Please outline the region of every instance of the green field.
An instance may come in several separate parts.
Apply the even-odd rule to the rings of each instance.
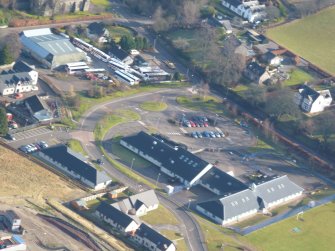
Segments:
[[[280,26],[274,28],[267,31],[267,35],[272,39],[281,45],[291,50],[302,57],[332,74],[335,74],[335,59],[334,55],[335,47],[335,34],[334,30],[335,20],[335,7],[332,7],[311,16]]]
[[[120,41],[122,36],[128,36],[133,37],[134,35],[133,31],[124,27],[120,26],[108,25],[107,28],[109,32],[111,38],[117,43]]]
[[[304,71],[300,69],[295,69],[297,70],[293,70],[290,74],[290,78],[288,80],[284,81],[283,85],[288,86],[292,86],[300,84],[303,84],[304,82],[308,82],[314,79],[313,78],[311,75]]]
[[[335,246],[335,238],[332,237],[335,235],[335,228],[334,226],[335,216],[334,212],[335,208],[335,203],[330,203],[323,206],[313,209],[310,211],[305,213],[302,217],[303,221],[298,220],[294,217],[283,221],[253,233],[245,237],[249,241],[260,250],[279,251],[293,250],[296,251],[314,251],[316,250],[321,251],[332,250],[331,247]],[[301,232],[294,232],[293,228],[299,228]]]
[[[76,152],[80,153],[85,156],[87,155],[87,154],[83,148],[83,147],[80,141],[75,139],[70,139],[72,140],[69,140],[68,144],[69,148]]]

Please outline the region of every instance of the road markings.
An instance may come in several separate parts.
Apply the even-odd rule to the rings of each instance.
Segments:
[[[181,133],[177,132],[168,132],[167,135],[176,135],[181,136]]]
[[[139,120],[138,123],[145,127],[147,125],[145,123]]]
[[[184,128],[180,127],[180,130],[184,133],[186,134],[187,132]]]

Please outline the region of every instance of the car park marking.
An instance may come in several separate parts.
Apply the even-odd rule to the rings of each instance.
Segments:
[[[187,133],[187,132],[184,128],[180,127],[180,129],[183,133]]]
[[[138,123],[142,125],[142,126],[146,126],[146,124],[142,121],[138,120]]]
[[[27,131],[19,132],[12,135],[17,139],[14,141],[18,141],[34,137],[45,134],[52,132],[52,131],[44,127],[45,128],[39,128]],[[13,141],[8,141],[11,142]]]
[[[216,127],[215,128],[218,132],[222,133],[222,130],[220,128]]]
[[[177,132],[169,132],[166,134],[171,135],[176,135],[181,136],[181,133]]]
[[[225,138],[231,143],[232,143],[234,142],[230,139],[232,138],[227,137]]]

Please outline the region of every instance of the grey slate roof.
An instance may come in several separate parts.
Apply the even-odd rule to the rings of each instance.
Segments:
[[[85,163],[85,157],[80,154],[73,151],[69,148],[64,145],[58,145],[41,150],[41,152],[48,156],[59,163],[68,168],[68,169],[90,181],[94,184],[97,185],[104,182],[111,180],[105,172],[99,171],[89,164]]]
[[[96,209],[96,211],[100,212],[102,214],[107,218],[111,219],[114,222],[120,226],[121,226],[124,228],[128,227],[134,220],[134,219],[119,210],[113,206],[105,202],[102,202]]]
[[[242,4],[242,1],[240,0],[223,0],[226,2],[235,7],[237,7]]]
[[[13,86],[14,87],[19,81],[28,82],[32,81],[32,80],[30,76],[27,72],[21,72],[19,73],[5,74],[1,74],[0,77],[0,84],[5,85],[9,87]]]
[[[106,24],[102,22],[92,22],[94,23],[90,23],[87,28],[89,29],[89,33],[92,34],[99,36],[101,36],[105,34],[106,28]]]
[[[133,209],[138,210],[143,204],[147,207],[152,207],[159,204],[159,202],[154,190],[148,190],[131,196],[120,201],[113,203],[112,205],[119,208],[122,212],[128,213]]]
[[[306,85],[304,85],[299,89],[300,95],[304,98],[306,98],[310,100],[315,101],[320,95],[317,91]]]
[[[115,57],[122,61],[128,57],[129,56],[127,52],[118,46],[116,45],[112,45],[109,51],[109,53],[113,55]]]
[[[247,70],[259,76],[262,76],[264,73],[266,69],[264,69],[266,68],[261,66],[256,62],[251,62],[251,63],[247,65]]]
[[[230,175],[226,173],[215,167],[214,167],[204,175],[201,179],[201,183],[209,185],[209,187],[218,191],[219,195],[232,194],[237,192],[242,191],[248,188],[248,186],[243,183]]]
[[[37,95],[32,95],[34,96],[28,97],[29,98],[25,99],[25,103],[28,103],[33,113],[35,113],[44,110],[48,110],[48,108],[44,101],[40,99]]]
[[[159,248],[161,250],[167,250],[167,249],[172,243],[174,246],[173,242],[162,235],[161,234],[150,227],[143,223],[142,223],[138,229],[137,228],[136,235],[138,235],[140,237],[145,238],[152,242],[153,243],[155,243],[158,249]]]
[[[30,66],[30,65],[23,61],[18,61],[14,64],[13,69],[17,72],[29,72],[33,70],[35,70],[34,66]]]
[[[222,220],[226,220],[231,218],[242,214],[252,210],[259,210],[259,205],[257,199],[252,190],[247,189],[242,191],[229,195],[223,197],[217,200],[213,200],[200,203],[197,204]]]
[[[269,203],[285,198],[289,196],[303,191],[303,188],[302,188],[293,182],[285,175],[280,177],[275,177],[270,180],[266,181],[256,184],[253,185],[253,191],[254,189],[256,195],[264,201],[264,202]]]
[[[209,163],[182,148],[174,148],[157,138],[144,132],[139,132],[138,134],[131,136],[125,137],[121,140],[128,144],[133,146],[152,158],[161,163],[162,166],[177,175],[188,181],[193,180]]]

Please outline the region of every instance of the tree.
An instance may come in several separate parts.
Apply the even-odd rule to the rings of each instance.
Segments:
[[[268,6],[265,11],[266,13],[267,18],[271,20],[279,18],[281,15],[280,10],[275,6]]]
[[[6,44],[2,49],[0,52],[0,65],[9,64],[15,61],[14,60],[14,59],[12,54],[10,53],[9,46]]]
[[[142,50],[143,48],[144,43],[143,42],[143,38],[139,36],[136,36],[135,39],[135,48],[138,50]]]
[[[8,131],[8,123],[6,114],[6,110],[2,107],[0,107],[0,135],[6,135]]]
[[[122,49],[127,51],[131,51],[130,50],[135,48],[136,47],[135,40],[129,35],[125,35],[121,37],[121,39],[119,43]]]
[[[9,61],[12,60],[10,63],[14,61],[19,57],[21,50],[22,46],[17,33],[12,33],[8,35],[5,38],[6,43],[8,47],[8,51],[11,56]]]
[[[254,106],[259,106],[257,107],[263,106],[266,100],[266,92],[264,87],[257,85],[252,85],[248,88],[249,89],[245,91],[244,96],[247,101],[248,99],[250,103]]]
[[[281,119],[283,115],[287,115],[291,116],[296,119],[296,120],[300,118],[301,114],[301,112],[297,104],[294,103],[294,92],[287,88],[283,88],[273,92],[272,92],[270,96],[269,94],[266,101],[265,108],[270,115],[274,116],[277,120]]]
[[[173,76],[173,79],[177,81],[180,81],[182,76],[181,75],[179,72],[175,72]]]
[[[316,130],[318,134],[321,134],[322,138],[322,143],[325,150],[328,150],[329,145],[329,141],[330,137],[335,131],[334,125],[335,123],[335,114],[331,111],[329,112],[325,112],[320,115],[317,117],[318,121],[318,122],[316,125]]]
[[[161,6],[159,6],[154,13],[153,17],[154,25],[153,23],[153,28],[156,32],[163,31],[167,30],[169,28],[169,24],[166,17],[164,17],[164,12]]]
[[[212,17],[217,13],[216,9],[212,6],[207,6],[205,7],[200,10],[201,16],[203,18],[207,18]]]
[[[189,0],[187,0],[183,2],[183,13],[182,11],[183,23],[187,26],[189,26],[194,24],[199,20],[200,12],[200,5],[195,1]]]

